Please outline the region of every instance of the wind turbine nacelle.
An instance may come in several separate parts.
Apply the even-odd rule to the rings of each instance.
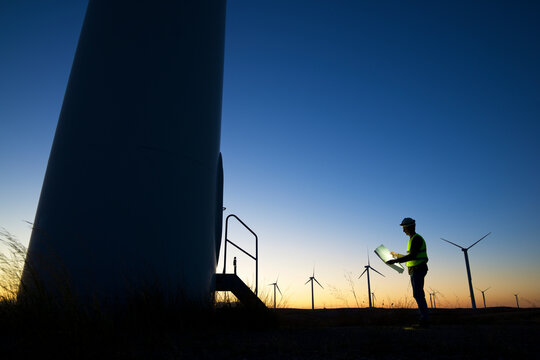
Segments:
[[[20,297],[35,295],[41,290],[59,297],[66,289],[83,302],[97,300],[120,301],[145,288],[158,291],[170,298],[203,303],[209,300],[214,287],[214,277],[221,237],[223,176],[220,154],[220,133],[224,47],[225,0],[190,0],[176,1],[154,0],[90,0],[78,44],[48,163],[28,251],[28,262],[23,275]]]

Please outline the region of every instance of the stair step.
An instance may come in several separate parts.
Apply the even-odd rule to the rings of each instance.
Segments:
[[[238,299],[242,304],[249,308],[266,309],[268,308],[266,306],[253,292],[237,275],[233,274],[216,274],[215,289],[217,291],[229,291],[233,293]]]

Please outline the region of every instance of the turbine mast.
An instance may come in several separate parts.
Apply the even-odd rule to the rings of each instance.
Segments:
[[[21,296],[40,296],[45,292],[54,300],[63,301],[66,288],[82,304],[124,302],[151,283],[156,285],[167,299],[183,298],[187,303],[204,305],[210,301],[215,288],[215,275],[222,233],[223,172],[220,149],[226,1],[185,0],[181,1],[111,1],[89,0],[63,101],[43,183],[21,282]],[[148,252],[149,238],[156,245]]]
[[[311,285],[312,301],[312,310],[314,310],[314,293],[313,282],[313,278],[311,278]]]
[[[467,249],[462,249],[465,259],[467,274],[471,300],[472,308],[476,309],[475,297],[474,296],[472,281],[471,275],[469,262]]]
[[[371,292],[370,283],[369,267],[367,267],[367,274],[368,290],[369,308],[372,308]]]
[[[274,309],[276,309],[276,288],[277,284],[278,283],[274,284]]]

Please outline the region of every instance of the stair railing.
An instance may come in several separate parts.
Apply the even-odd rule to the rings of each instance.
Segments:
[[[258,238],[257,234],[244,223],[240,218],[233,214],[229,214],[226,219],[225,230],[225,238],[224,257],[224,261],[223,274],[227,273],[226,272],[226,267],[227,263],[226,259],[227,255],[227,243],[231,244],[254,260],[255,260],[256,274],[255,294],[258,295]],[[230,240],[228,238],[228,223],[230,217],[234,217],[241,224],[250,232],[254,235],[255,239],[255,257],[240,247]]]

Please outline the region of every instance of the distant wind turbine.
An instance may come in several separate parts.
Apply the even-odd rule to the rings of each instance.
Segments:
[[[441,293],[439,291],[435,290],[430,287],[430,291],[431,289],[432,293],[430,293],[430,300],[432,300],[432,308],[436,309],[436,295]]]
[[[519,309],[519,305],[518,296],[520,294],[514,294],[516,301],[517,308]]]
[[[486,308],[485,293],[486,291],[487,293],[487,289],[488,290],[492,287],[489,287],[484,290],[479,289],[477,287],[477,290],[479,290],[482,294],[484,306],[484,308]]]
[[[375,300],[376,298],[374,292],[370,293],[372,294],[373,303],[373,307],[375,307]]]
[[[323,289],[324,289],[323,286],[319,283],[315,277],[314,272],[314,268],[313,270],[313,274],[308,280],[305,284],[305,285],[310,282],[311,282],[311,286],[312,302],[312,310],[314,310],[314,290],[313,281],[314,281]]]
[[[476,305],[474,295],[472,282],[469,262],[468,255],[467,251],[475,245],[486,237],[492,233],[490,232],[484,236],[470,246],[466,248],[463,247],[443,238],[441,238],[441,240],[445,241],[457,247],[461,248],[464,254],[465,260],[468,279],[470,293],[472,308],[476,310]]]
[[[276,309],[276,289],[278,290],[281,296],[282,296],[282,294],[277,283],[279,278],[279,275],[275,282],[268,285],[269,286],[273,286],[274,298],[274,309]]]
[[[372,302],[371,293],[372,295],[370,284],[370,278],[369,271],[370,269],[374,271],[384,277],[384,275],[376,270],[370,266],[369,253],[368,254],[368,265],[364,265],[365,269],[359,277],[358,279],[359,279],[367,272],[368,295],[369,303],[369,308],[372,308]]]

